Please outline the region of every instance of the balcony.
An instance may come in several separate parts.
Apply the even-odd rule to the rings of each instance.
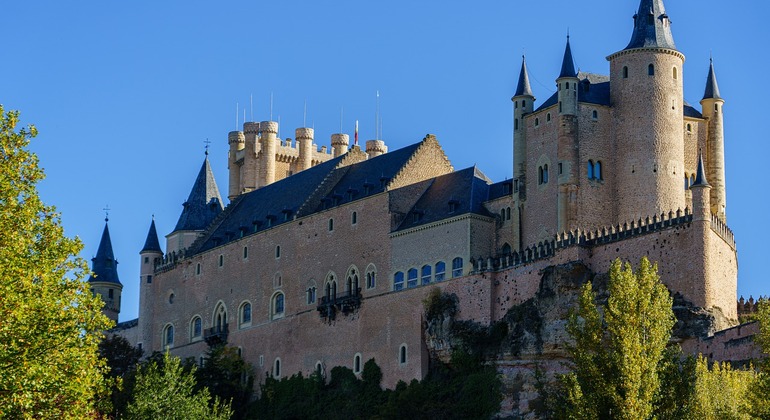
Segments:
[[[229,330],[227,323],[221,326],[217,326],[204,330],[204,341],[211,347],[218,345],[227,343],[227,339]]]
[[[321,297],[318,302],[317,310],[322,318],[326,318],[331,321],[335,319],[337,312],[342,312],[344,315],[350,313],[359,308],[361,304],[361,288],[356,288],[334,295]]]

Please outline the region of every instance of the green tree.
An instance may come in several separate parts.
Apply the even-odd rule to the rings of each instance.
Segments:
[[[755,418],[747,412],[750,403],[747,399],[750,390],[756,383],[756,374],[753,369],[743,370],[732,369],[729,363],[714,362],[710,369],[708,362],[704,357],[700,356],[697,361],[696,370],[695,393],[691,418],[695,418],[707,420],[715,420],[748,419]]]
[[[105,374],[110,387],[110,395],[109,404],[102,403],[100,409],[102,413],[111,413],[117,417],[119,413],[124,413],[133,389],[136,368],[143,353],[140,348],[132,346],[123,336],[111,335],[104,338],[99,345],[99,356],[106,361],[108,370]]]
[[[765,359],[760,365],[760,371],[753,386],[749,389],[747,397],[748,412],[755,418],[766,419],[770,419],[770,359]],[[765,300],[759,304],[757,315],[757,319],[759,323],[760,331],[754,338],[755,343],[761,347],[766,357],[770,357],[770,301]]]
[[[659,373],[665,350],[675,321],[670,294],[658,277],[656,264],[652,264],[644,257],[635,273],[628,262],[624,267],[620,260],[613,261],[609,274],[607,302],[600,311],[595,302],[596,298],[590,282],[584,286],[579,297],[579,309],[569,317],[567,331],[575,340],[575,344],[568,347],[574,363],[574,370],[564,378],[568,401],[572,407],[571,418],[586,418],[647,419],[653,414],[655,399],[660,387]]]
[[[253,394],[254,372],[252,365],[244,361],[238,353],[237,348],[220,345],[212,348],[208,351],[202,367],[196,370],[197,389],[208,388],[210,393],[224,401],[230,402],[235,414],[235,418],[242,418]]]
[[[45,205],[39,198],[36,185],[44,176],[36,155],[28,150],[30,140],[38,134],[34,126],[18,129],[19,113],[15,111],[6,112],[0,105],[0,320],[0,417],[21,418],[83,418],[93,414],[96,395],[105,392],[103,372],[104,364],[97,356],[97,347],[103,330],[109,327],[109,320],[101,314],[102,301],[91,294],[83,281],[86,271],[85,261],[76,257],[82,247],[79,240],[65,237],[58,214],[53,207]]]
[[[169,356],[166,352],[162,364],[155,361],[150,362],[139,369],[133,393],[133,400],[129,403],[126,414],[125,419],[148,420],[152,419],[183,420],[228,419],[233,415],[229,404],[220,402],[217,397],[211,397],[207,388],[202,389],[196,393],[195,369],[194,365],[188,372],[183,366],[179,358]]]

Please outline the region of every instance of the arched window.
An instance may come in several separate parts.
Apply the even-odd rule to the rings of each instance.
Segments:
[[[350,295],[358,293],[359,289],[359,277],[357,268],[353,265],[348,271],[346,281],[346,290]]]
[[[439,282],[444,280],[445,279],[445,275],[446,265],[443,261],[440,261],[435,264],[435,274],[434,278],[436,282]]]
[[[214,313],[213,322],[213,326],[216,332],[226,331],[227,327],[227,312],[226,308],[223,303],[220,302],[216,307]]]
[[[524,100],[522,100],[522,107],[523,109],[526,105],[526,101]]]
[[[539,118],[535,118],[535,125],[536,127],[539,126]]]
[[[626,79],[627,77],[628,79],[628,67],[626,66],[624,66],[622,70],[622,78]]]
[[[280,245],[277,245],[275,249],[275,258],[280,258],[281,254],[281,249]]]
[[[316,297],[317,291],[315,286],[309,286],[306,292],[307,304],[314,304],[316,301]]]
[[[538,184],[543,184],[544,180],[544,173],[543,168],[541,165],[538,169]]]
[[[248,302],[246,302],[241,305],[239,319],[240,317],[240,324],[241,326],[250,325],[251,323],[251,304]]]
[[[273,376],[276,378],[280,378],[281,374],[281,362],[280,358],[276,358],[274,364],[273,372]]]
[[[403,365],[407,363],[407,348],[406,344],[402,344],[399,349],[399,363]]]
[[[334,227],[334,221],[331,217],[328,221],[328,231],[333,231]]]
[[[460,257],[458,257],[453,259],[452,264],[452,277],[459,277],[463,275],[463,259]]]
[[[369,264],[367,268],[366,279],[366,288],[368,289],[372,289],[376,287],[376,268],[373,264]]]
[[[594,174],[595,178],[599,180],[603,179],[602,172],[602,165],[601,161],[596,161],[595,165],[594,166]]]
[[[218,258],[218,265],[219,267],[223,267],[224,257],[224,256],[220,254]]]
[[[173,305],[175,297],[174,293],[170,293],[168,299],[168,303]]]
[[[200,275],[201,273],[201,264],[199,263],[197,263],[196,268],[196,275]]]
[[[590,179],[594,179],[594,165],[592,160],[588,160],[587,167],[587,178]]]
[[[504,243],[503,247],[502,248],[502,254],[505,255],[510,255],[512,250],[511,246],[507,243]]]
[[[361,372],[361,355],[357,353],[354,357],[353,366],[353,370],[355,374],[360,374]]]
[[[559,111],[561,114],[562,110],[562,103],[560,100],[558,104],[559,106]]]
[[[275,319],[280,318],[284,316],[285,308],[285,298],[283,292],[278,292],[273,296],[272,303],[272,318]]]
[[[174,329],[173,325],[169,324],[164,328],[163,337],[163,343],[165,347],[172,347],[174,344]]]
[[[548,183],[549,177],[548,169],[548,165],[547,164],[543,166],[543,184]]]
[[[549,122],[551,121],[551,114],[549,113],[547,113],[546,117],[546,121]]]
[[[424,285],[431,283],[432,269],[431,265],[424,265],[421,269],[421,284]]]
[[[408,270],[407,275],[407,286],[408,288],[412,288],[417,286],[417,282],[418,272],[416,268],[412,268]]]
[[[678,79],[678,71],[677,67],[673,67],[673,79]]]
[[[598,112],[597,110],[593,110],[592,113],[592,118],[593,120],[597,120],[598,118]]]
[[[689,177],[688,174],[685,173],[684,178],[684,189],[687,190],[689,189],[690,185],[689,181]]]
[[[243,248],[243,258],[246,259],[248,258],[248,248],[249,247],[245,246]]]
[[[501,220],[505,221],[505,208],[504,208],[502,209],[501,210]]]
[[[357,212],[355,211],[353,211],[351,215],[351,224],[353,225],[357,224]]]
[[[402,290],[404,286],[404,273],[400,271],[399,271],[394,274],[394,279],[393,290],[398,291],[398,290]]]
[[[648,75],[650,76],[654,76],[655,72],[655,69],[653,64],[649,64],[648,67]]]
[[[510,220],[511,218],[511,209],[512,208],[508,207],[506,209],[506,220]]]
[[[519,121],[520,120],[516,119],[514,121],[514,129],[516,129],[516,131],[519,127]]]
[[[200,338],[202,333],[202,321],[200,317],[196,316],[192,319],[191,324],[191,330],[190,328],[191,339],[193,339]]]
[[[689,133],[693,132],[692,131],[692,126],[689,122],[686,126],[686,131]]]

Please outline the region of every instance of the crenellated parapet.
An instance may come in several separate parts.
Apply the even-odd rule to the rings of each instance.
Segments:
[[[735,238],[732,231],[717,214],[711,214],[711,229],[727,243],[734,249],[736,248]]]

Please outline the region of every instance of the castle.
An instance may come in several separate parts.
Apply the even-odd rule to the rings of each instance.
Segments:
[[[736,325],[737,258],[735,241],[726,221],[723,108],[713,64],[709,66],[700,111],[683,100],[684,55],[677,50],[662,0],[641,0],[628,46],[608,56],[609,76],[576,72],[568,37],[554,95],[537,105],[524,59],[513,98],[514,179],[492,183],[477,167],[455,170],[434,136],[390,152],[381,140],[367,141],[364,151],[345,134],[331,134],[331,149],[317,148],[313,128],[296,128],[295,139],[277,139],[277,122],[245,122],[242,131],[229,132],[229,203],[225,207],[206,156],[174,230],[167,235],[164,253],[153,221],[140,256],[141,274],[139,319],[119,324],[115,331],[147,351],[167,349],[176,356],[201,358],[211,344],[228,343],[258,368],[257,383],[269,375],[277,377],[325,371],[340,364],[359,374],[365,361],[373,357],[384,371],[383,386],[425,376],[429,363],[422,300],[434,286],[459,297],[460,317],[488,325],[536,294],[545,268],[579,261],[595,273],[605,272],[616,257],[636,263],[643,255],[658,263],[661,280],[683,301],[710,314],[710,333]],[[93,266],[92,289],[106,300],[105,312],[117,322],[121,287],[106,225]]]

